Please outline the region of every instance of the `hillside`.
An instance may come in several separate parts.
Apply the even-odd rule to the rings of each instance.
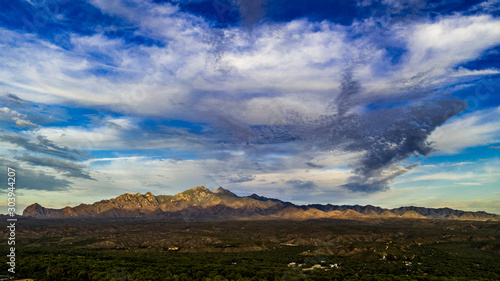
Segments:
[[[455,220],[494,221],[500,221],[500,216],[483,212],[470,212],[445,208],[402,207],[393,209],[386,209],[369,205],[365,206],[356,205],[352,206],[346,205],[339,206],[328,204],[296,205],[276,199],[267,198],[254,194],[247,196],[239,196],[226,189],[219,187],[216,191],[211,191],[202,185],[174,195],[154,195],[150,192],[143,194],[138,193],[134,194],[126,193],[115,198],[100,201],[93,204],[82,204],[75,207],[67,207],[60,209],[54,209],[46,208],[37,203],[28,206],[23,212],[23,216],[37,218],[73,218],[96,217],[106,218],[135,217],[202,220],[207,219],[263,219],[268,220],[279,219],[302,220],[327,218],[338,219],[363,220],[378,218],[440,219]]]

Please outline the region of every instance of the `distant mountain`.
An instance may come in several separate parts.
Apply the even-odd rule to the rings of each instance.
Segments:
[[[300,220],[329,218],[359,220],[366,220],[376,218],[440,219],[487,221],[500,221],[500,215],[491,214],[484,212],[470,212],[443,208],[403,207],[392,209],[386,209],[370,205],[364,206],[356,205],[352,206],[346,205],[340,206],[328,204],[297,205],[276,199],[268,198],[253,194],[249,196],[239,196],[228,190],[220,187],[213,192],[203,186],[199,186],[174,195],[154,195],[150,192],[143,194],[138,193],[134,194],[126,193],[115,198],[101,201],[91,204],[82,204],[75,207],[67,207],[60,209],[54,209],[46,208],[36,203],[29,206],[23,211],[23,216],[38,218],[73,218],[96,217],[110,218],[127,217],[138,217],[176,219],[192,219],[196,220],[211,219],[283,219]]]

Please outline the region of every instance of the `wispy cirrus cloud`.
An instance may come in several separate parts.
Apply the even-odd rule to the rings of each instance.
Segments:
[[[456,154],[467,148],[482,145],[488,145],[500,142],[500,111],[500,107],[495,108],[480,110],[463,115],[438,128],[429,136],[428,140],[436,151],[437,154]]]
[[[7,135],[3,134],[5,135],[0,135],[0,141],[10,143],[18,147],[20,147],[29,151],[34,152],[46,154],[70,160],[79,161],[88,158],[88,153],[81,151],[65,146],[61,146],[48,139],[43,136],[37,136],[36,142],[30,140],[30,139],[22,137],[18,135]]]
[[[25,153],[21,156],[14,157],[17,160],[22,161],[34,166],[48,167],[52,168],[66,176],[80,178],[84,179],[95,180],[90,176],[88,171],[85,171],[86,167],[85,165],[71,162],[72,161],[63,161],[52,158],[42,157],[36,157]]]
[[[44,190],[49,191],[66,190],[70,188],[72,182],[65,179],[52,174],[48,174],[38,169],[29,168],[23,167],[16,161],[9,160],[5,158],[0,158],[0,167],[2,167],[2,170],[6,171],[8,167],[12,168],[16,170],[16,187],[19,190]],[[1,173],[0,178],[3,182],[7,182],[7,173]],[[7,189],[2,190],[1,192],[6,192]]]

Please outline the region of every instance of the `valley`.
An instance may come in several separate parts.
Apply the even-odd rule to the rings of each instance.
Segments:
[[[391,209],[372,206],[339,206],[327,204],[298,205],[257,195],[239,196],[223,188],[211,191],[202,185],[174,195],[133,194],[129,193],[94,203],[56,209],[46,208],[36,203],[26,208],[16,225],[16,278],[31,278],[35,280],[198,280],[202,281],[312,280],[500,280],[500,224],[499,215],[442,208],[436,209],[409,206]],[[7,240],[3,239],[0,250],[8,252]],[[7,270],[7,264],[2,264],[3,270]],[[8,237],[5,228],[3,237]]]
[[[40,280],[293,280],[497,280],[500,276],[500,222],[490,222],[414,219],[383,219],[368,221],[322,219],[318,220],[266,220],[262,221],[244,220],[166,220],[138,218],[58,219],[26,219],[20,219],[17,237],[18,261],[18,272],[15,276]],[[2,251],[6,251],[6,241],[2,241]]]

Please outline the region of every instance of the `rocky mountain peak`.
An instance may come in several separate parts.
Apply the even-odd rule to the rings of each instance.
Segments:
[[[128,200],[141,198],[145,198],[156,197],[150,192],[148,192],[144,194],[138,193],[133,194],[131,193],[125,193],[115,198],[117,199],[123,199]]]
[[[212,191],[211,191],[207,188],[202,185],[201,186],[195,187],[191,189],[184,191],[185,192],[193,191],[194,192],[199,192],[212,193]]]
[[[108,204],[108,202],[119,208],[130,209],[142,208],[146,209],[151,210],[155,209],[159,204],[158,200],[150,191],[145,194],[137,193],[136,194],[126,193],[119,196],[114,199],[107,201],[101,202],[104,204]]]
[[[259,194],[254,193],[249,196],[247,197],[257,200],[261,201],[265,201],[268,199],[265,197],[257,195]]]
[[[46,208],[42,207],[40,204],[36,203],[34,203],[26,208],[23,213],[23,216],[25,213],[29,214],[34,217],[44,217],[48,213]]]
[[[185,200],[193,202],[197,202],[201,200],[204,201],[208,200],[209,198],[214,197],[214,194],[207,188],[203,186],[197,186],[199,187],[192,188],[180,193],[178,193],[173,197],[179,200]]]
[[[214,191],[213,192],[213,193],[218,194],[230,196],[234,197],[238,197],[237,195],[232,192],[228,190],[223,188],[224,187],[220,187]]]

